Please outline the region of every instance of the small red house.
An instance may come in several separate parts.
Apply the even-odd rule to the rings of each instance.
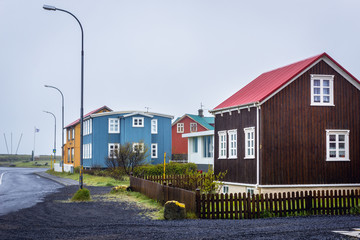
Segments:
[[[264,73],[217,106],[211,112],[215,115],[214,148],[214,167],[215,173],[228,170],[225,181],[227,185],[224,189],[234,192],[244,191],[253,192],[262,192],[298,190],[302,188],[324,189],[335,188],[360,188],[360,82],[345,69],[327,54],[323,53],[319,55]]]
[[[214,117],[204,117],[202,109],[199,109],[198,115],[186,114],[181,117],[177,118],[172,124],[172,160],[188,160],[188,139],[181,136],[186,133],[198,132],[203,131],[214,130]]]

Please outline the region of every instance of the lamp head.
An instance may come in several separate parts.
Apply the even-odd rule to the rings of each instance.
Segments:
[[[43,7],[45,10],[49,10],[56,11],[57,10],[55,6],[47,5],[43,5]]]

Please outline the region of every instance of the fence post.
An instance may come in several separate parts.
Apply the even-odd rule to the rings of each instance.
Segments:
[[[196,215],[199,219],[201,216],[201,210],[200,199],[201,201],[200,196],[201,198],[200,194],[200,190],[198,187],[196,190],[195,202],[196,206]]]
[[[311,191],[307,192],[309,191],[305,191],[305,198],[306,208],[306,212],[309,214],[311,214],[312,208],[312,193]]]

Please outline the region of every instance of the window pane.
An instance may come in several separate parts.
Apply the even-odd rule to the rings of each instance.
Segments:
[[[345,135],[338,135],[339,139],[339,141],[345,141]]]
[[[320,88],[314,88],[314,94],[320,94]]]
[[[345,156],[345,151],[339,151],[339,157],[344,158]]]
[[[314,86],[320,86],[320,80],[314,80]]]
[[[336,151],[330,151],[330,157],[336,157]]]
[[[329,80],[323,80],[323,85],[324,87],[328,87],[329,85]]]
[[[336,143],[330,143],[330,149],[336,149]]]
[[[336,135],[330,135],[329,138],[330,141],[336,141]]]
[[[328,95],[330,94],[330,89],[328,88],[323,88],[323,94]]]
[[[323,99],[324,104],[325,103],[329,103],[330,101],[330,97],[328,96],[324,96]]]
[[[320,102],[320,96],[314,96],[314,102]]]
[[[339,149],[345,149],[345,143],[339,143]]]

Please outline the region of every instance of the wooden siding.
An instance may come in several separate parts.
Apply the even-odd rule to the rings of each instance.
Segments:
[[[256,108],[252,107],[250,110],[246,109],[242,109],[239,114],[238,111],[232,111],[230,116],[229,112],[223,113],[222,117],[220,113],[215,116],[214,147],[214,169],[216,174],[220,172],[228,171],[224,181],[231,182],[235,182],[252,184],[256,184],[256,146],[255,149],[255,159],[244,159],[245,153],[245,139],[244,128],[255,127],[255,147],[256,145]],[[237,128],[237,159],[219,159],[219,139],[218,132],[225,130],[232,130]],[[229,139],[227,134],[227,156],[229,156],[229,149],[228,151]]]
[[[360,92],[350,83],[323,61],[321,61],[281,91],[264,103],[261,108],[260,133],[261,142],[260,174],[260,185],[302,184],[328,184],[351,183],[360,183],[360,156],[359,152],[360,136],[360,123],[359,119],[360,99]],[[319,74],[334,75],[334,106],[310,106],[310,74]],[[349,141],[349,147],[350,161],[336,162],[326,161],[326,129],[339,129],[350,130]]]

